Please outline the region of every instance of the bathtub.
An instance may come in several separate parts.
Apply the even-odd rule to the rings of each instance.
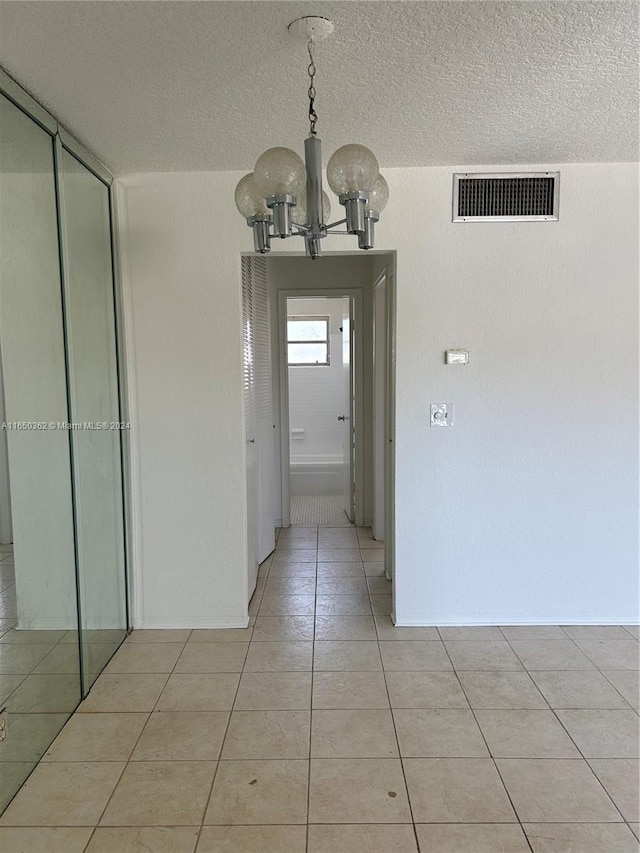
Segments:
[[[313,456],[297,455],[292,455],[290,459],[290,494],[340,494],[343,489],[343,461],[342,456],[318,455]]]

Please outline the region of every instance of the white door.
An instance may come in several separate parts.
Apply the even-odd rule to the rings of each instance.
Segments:
[[[254,301],[251,262],[250,258],[242,258],[242,267],[243,377],[244,419],[246,450],[245,457],[246,473],[247,531],[247,564],[248,596],[250,600],[256,585],[258,568],[257,545],[258,481],[256,435],[255,370],[255,351],[253,305]]]
[[[351,298],[344,297],[343,303],[342,348],[344,404],[343,409],[338,418],[343,424],[343,508],[350,521],[354,522],[354,456],[355,452],[354,413],[355,412],[353,366],[354,339],[352,319]]]
[[[273,498],[274,472],[273,419],[270,326],[267,286],[266,263],[264,258],[251,258],[253,294],[254,345],[256,421],[255,430],[257,461],[257,562],[262,563],[275,548],[275,532]]]
[[[243,329],[243,371],[246,459],[247,526],[247,554],[248,594],[250,599],[256,586],[258,566],[275,549],[275,532],[273,506],[273,431],[270,342],[266,263],[263,258],[242,258]]]

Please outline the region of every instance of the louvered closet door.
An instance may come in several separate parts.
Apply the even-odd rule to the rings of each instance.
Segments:
[[[248,594],[250,599],[256,586],[258,566],[257,550],[258,482],[256,427],[255,356],[254,321],[253,322],[254,300],[251,264],[250,258],[242,258],[242,262],[243,354],[243,375],[244,417],[246,449],[247,537],[247,554]]]
[[[257,504],[257,555],[258,563],[263,562],[275,548],[275,534],[273,504],[274,482],[274,463],[271,367],[271,357],[269,313],[267,290],[266,262],[264,258],[252,258],[251,262],[253,298],[253,319],[255,367],[256,434],[258,495]]]

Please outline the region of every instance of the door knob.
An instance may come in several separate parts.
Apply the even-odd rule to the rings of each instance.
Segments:
[[[249,443],[255,444],[255,439],[251,439],[246,442]]]
[[[341,415],[342,416],[338,416],[337,420],[340,421],[345,421],[349,418],[347,416]]]

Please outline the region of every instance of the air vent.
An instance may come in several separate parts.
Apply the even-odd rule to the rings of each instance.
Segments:
[[[538,221],[551,221],[558,220],[558,204],[559,172],[537,173],[454,174],[453,201],[453,222],[527,220]]]

